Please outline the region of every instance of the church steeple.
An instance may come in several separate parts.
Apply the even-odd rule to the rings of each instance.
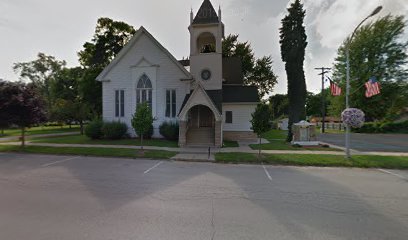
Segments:
[[[209,0],[204,0],[196,15],[193,19],[189,27],[190,35],[190,72],[196,81],[199,81],[205,90],[218,90],[222,89],[222,42],[224,25],[221,21],[221,10],[218,10],[219,14],[217,15],[216,11]]]
[[[215,10],[213,6],[209,0],[204,0],[193,21],[192,24],[204,24],[215,23],[219,23],[219,19]]]

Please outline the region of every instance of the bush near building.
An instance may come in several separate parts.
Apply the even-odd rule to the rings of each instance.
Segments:
[[[177,122],[165,122],[161,124],[159,128],[160,133],[165,139],[169,140],[174,141],[178,140],[179,136],[179,126]]]

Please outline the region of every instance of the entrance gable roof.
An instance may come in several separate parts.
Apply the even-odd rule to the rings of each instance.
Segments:
[[[147,36],[161,51],[167,55],[170,59],[182,72],[185,75],[186,79],[192,79],[192,75],[183,67],[171,53],[152,36],[142,25],[136,32],[129,42],[127,43],[117,55],[103,71],[97,76],[96,80],[99,81],[103,81],[107,80],[105,78],[107,75],[121,60],[133,47],[136,43],[139,38],[143,35]]]
[[[198,82],[196,82],[196,86],[195,88],[187,99],[185,99],[185,103],[183,103],[183,106],[179,114],[179,118],[184,118],[192,107],[198,105],[205,105],[210,108],[213,112],[217,120],[221,120],[221,114],[219,110],[215,104],[205,90],[202,85]]]

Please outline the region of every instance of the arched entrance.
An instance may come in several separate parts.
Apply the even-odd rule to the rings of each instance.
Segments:
[[[204,105],[196,105],[189,110],[187,114],[187,124],[186,141],[186,145],[191,146],[214,146],[215,142],[215,118],[214,114],[210,108]]]

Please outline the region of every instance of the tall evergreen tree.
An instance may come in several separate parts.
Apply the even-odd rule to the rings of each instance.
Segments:
[[[285,69],[287,74],[288,86],[289,110],[289,124],[288,141],[292,140],[292,133],[291,128],[292,124],[297,122],[305,118],[306,85],[305,80],[305,76],[303,66],[305,55],[305,49],[307,45],[307,38],[304,24],[305,10],[303,10],[303,4],[300,3],[300,0],[295,0],[288,9],[288,14],[282,20],[282,26],[280,29],[281,56],[284,63],[285,61]]]

